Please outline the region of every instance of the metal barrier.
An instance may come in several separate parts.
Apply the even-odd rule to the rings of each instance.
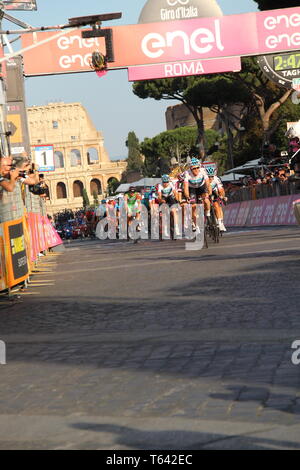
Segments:
[[[47,250],[62,243],[60,238],[49,221],[47,215],[45,202],[43,198],[30,192],[28,186],[17,182],[13,192],[8,192],[2,189],[0,192],[0,291],[9,290],[16,285],[25,282],[30,275],[35,264],[39,258],[39,253]]]
[[[283,196],[292,195],[300,193],[300,181],[291,181],[283,182],[277,181],[264,184],[257,184],[252,186],[244,187],[235,190],[234,192],[228,191],[227,195],[229,203],[234,203],[247,201],[267,198],[279,196]]]

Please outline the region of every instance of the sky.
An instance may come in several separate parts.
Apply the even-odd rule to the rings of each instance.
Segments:
[[[177,104],[177,101],[156,101],[152,99],[143,100],[135,96],[132,91],[132,84],[128,82],[127,71],[121,70],[117,71],[110,71],[104,78],[98,78],[94,72],[58,76],[26,78],[26,106],[42,105],[52,102],[63,101],[67,103],[74,102],[81,102],[88,112],[98,130],[102,132],[105,146],[111,159],[127,158],[127,149],[125,143],[129,132],[134,131],[141,142],[146,137],[150,138],[166,130],[165,113],[168,106]],[[75,0],[37,0],[38,12],[8,12],[14,16],[34,26],[46,26],[67,23],[68,18],[93,14],[117,12],[122,12],[122,19],[109,23],[104,26],[128,24],[136,24],[146,0]],[[257,4],[252,0],[218,0],[219,5],[225,15],[238,14],[257,11]],[[11,22],[2,24],[6,28],[17,29]],[[18,50],[15,44],[13,49]]]

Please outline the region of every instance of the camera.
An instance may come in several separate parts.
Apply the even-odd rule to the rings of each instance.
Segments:
[[[18,157],[14,157],[12,160],[12,169],[20,168],[27,162],[27,158],[25,158],[20,156]]]
[[[33,185],[29,187],[29,191],[34,194],[37,195],[41,195],[45,194],[46,190],[41,183],[37,183],[36,185]]]
[[[27,172],[25,171],[19,171],[19,177],[24,178],[27,176]],[[17,169],[18,168],[14,165],[12,165],[10,169],[10,171],[13,171]]]

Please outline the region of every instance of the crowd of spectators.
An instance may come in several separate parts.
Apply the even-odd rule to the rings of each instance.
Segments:
[[[229,197],[244,188],[252,189],[252,194],[255,194],[255,187],[262,185],[267,185],[274,190],[274,196],[281,195],[283,188],[283,194],[289,194],[288,183],[295,183],[294,190],[300,189],[300,143],[298,138],[292,138],[289,142],[288,151],[284,152],[279,151],[274,144],[269,144],[264,147],[263,154],[256,167],[251,169],[251,174],[243,176],[236,180],[229,183],[225,183],[225,188]],[[265,194],[272,195],[270,191],[264,191]]]
[[[97,210],[93,208],[79,208],[75,210],[66,209],[59,212],[54,215],[54,225],[59,234],[64,238],[82,238],[93,237],[97,223],[98,223]]]
[[[237,193],[246,188],[248,189],[249,199],[256,198],[260,193],[263,197],[285,195],[295,191],[300,193],[300,152],[296,154],[300,147],[299,139],[291,139],[288,152],[279,152],[274,144],[269,144],[264,150],[262,158],[258,162],[257,166],[249,170],[250,174],[233,181],[224,184],[225,189],[229,200],[238,196]],[[264,186],[261,191],[261,185]]]

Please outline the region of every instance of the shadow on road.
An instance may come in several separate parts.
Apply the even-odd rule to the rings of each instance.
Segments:
[[[168,287],[162,286],[155,266],[151,268],[152,284],[145,287],[142,300],[136,293],[143,278],[143,270],[139,270],[135,278],[130,298],[121,295],[129,278],[126,272],[111,274],[111,287],[102,290],[101,279],[102,273],[93,279],[93,285],[89,286],[90,279],[79,278],[74,285],[74,294],[71,298],[65,294],[63,281],[51,289],[47,297],[26,297],[21,304],[11,304],[1,315],[0,339],[7,340],[7,371],[13,363],[89,367],[114,373],[130,372],[137,375],[171,377],[177,382],[183,379],[191,382],[191,405],[196,410],[203,397],[198,397],[205,382],[228,384],[238,382],[238,393],[220,394],[204,390],[214,404],[217,400],[239,402],[251,401],[257,405],[287,413],[300,414],[298,391],[300,384],[300,370],[291,363],[291,343],[300,336],[299,295],[295,287],[299,284],[300,270],[298,260],[277,252],[275,257],[271,254],[264,254],[264,261],[256,260],[257,255],[239,255],[235,270],[215,267],[209,271],[208,264],[198,262],[206,258],[195,257],[188,266],[177,264],[175,269],[181,270],[181,282],[177,279],[170,281]],[[279,396],[278,387],[287,387],[288,391]],[[190,391],[185,391],[185,404],[189,405]],[[81,284],[85,286],[85,294],[75,291]],[[175,398],[182,395],[181,389],[174,392]],[[262,445],[256,439],[248,445]],[[234,258],[223,255],[225,260]],[[271,391],[272,387],[277,387],[277,391]],[[132,429],[132,440],[136,436]],[[194,269],[197,262],[200,269]]]
[[[117,438],[115,444],[117,446],[124,446],[138,450],[179,450],[177,449],[185,450],[220,449],[258,450],[279,448],[292,449],[300,449],[300,445],[294,442],[288,441],[283,439],[279,441],[272,439],[248,436],[246,435],[227,435],[216,433],[211,433],[192,432],[180,430],[145,431],[124,426],[118,426],[110,424],[105,424],[85,423],[81,422],[72,425],[73,428],[83,431],[89,431],[97,433],[106,433],[115,434]]]

